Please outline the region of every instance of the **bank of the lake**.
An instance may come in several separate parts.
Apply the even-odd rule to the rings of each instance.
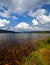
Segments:
[[[36,50],[32,52],[29,56],[23,59],[22,64],[23,65],[50,65],[50,37],[48,38],[46,38],[41,41],[39,41],[36,47]]]

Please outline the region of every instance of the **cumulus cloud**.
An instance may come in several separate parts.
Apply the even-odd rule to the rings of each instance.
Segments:
[[[6,20],[7,19],[0,19],[0,27],[3,27],[9,24],[11,22]]]
[[[14,27],[16,28],[20,28],[18,29],[22,28],[27,29],[29,26],[30,25],[25,22],[22,22],[20,23],[19,24]]]
[[[32,22],[34,26],[37,25],[38,25],[38,21],[35,19],[33,19]]]
[[[25,31],[49,31],[50,29],[50,28],[42,27],[35,26],[31,26],[25,22],[22,22],[20,23],[15,26],[15,30],[18,32]]]
[[[35,17],[37,21],[36,22],[38,21],[39,22],[42,24],[45,24],[50,22],[50,13],[47,17],[47,14],[46,16],[47,10],[43,9],[39,9],[35,11],[36,12],[31,11],[27,14],[30,16]],[[37,22],[37,24],[38,24],[38,23]]]
[[[33,30],[32,25],[31,27],[28,23],[24,22],[22,22],[18,24],[15,26],[16,31],[32,31]]]
[[[43,28],[37,26],[33,26],[35,27],[29,25],[29,24],[25,22],[22,22],[18,24],[15,26],[16,31],[20,32],[23,31],[43,31],[50,30],[50,29],[46,28],[41,27]],[[35,21],[36,21],[36,20],[35,19]]]
[[[47,10],[43,9],[38,9],[34,12],[31,10],[28,14],[29,16],[36,17],[40,15],[42,15],[46,14]]]
[[[8,6],[9,9],[13,12],[17,12],[19,14],[20,12],[20,14],[25,12],[26,11],[30,11],[28,10],[34,9],[38,7],[40,7],[44,4],[48,4],[48,1],[50,4],[50,1],[48,0],[0,0],[0,7],[2,7],[2,5],[7,6]],[[29,3],[29,4],[28,5],[28,3]]]
[[[40,24],[45,24],[49,22],[50,22],[50,17],[45,15],[39,15],[39,17],[38,15],[36,19],[40,22],[42,23]]]

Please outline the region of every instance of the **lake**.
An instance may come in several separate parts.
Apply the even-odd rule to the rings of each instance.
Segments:
[[[0,45],[5,43],[8,44],[7,42],[9,42],[11,43],[9,44],[14,43],[18,44],[19,43],[20,44],[24,43],[22,44],[27,43],[25,44],[29,43],[27,44],[31,43],[30,44],[34,42],[32,41],[36,41],[41,40],[46,37],[50,37],[50,34],[48,33],[16,33],[18,34],[14,33],[0,33]],[[16,42],[17,42],[18,43],[16,43]]]
[[[28,56],[32,51],[36,49],[36,46],[38,41],[48,37],[50,37],[50,34],[48,33],[0,33],[0,63],[4,64],[10,62],[8,63],[12,63],[12,64],[15,63],[18,65],[21,65],[17,63],[21,63],[20,62],[23,58]],[[15,65],[16,64],[14,64],[14,65]],[[10,64],[9,64],[9,65],[10,65]]]
[[[35,43],[39,40],[41,40],[47,37],[50,37],[50,34],[48,33],[16,33],[18,34],[14,33],[0,33],[0,48],[7,47],[5,46],[10,47],[8,46],[12,47],[12,44],[14,46],[21,47],[19,46],[24,45],[29,46],[30,44],[31,48],[33,47],[34,48],[35,47],[37,43]]]

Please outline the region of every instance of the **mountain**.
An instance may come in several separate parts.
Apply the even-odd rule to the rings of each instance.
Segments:
[[[18,32],[6,30],[0,30],[0,33],[50,33],[50,31],[28,31]]]
[[[22,31],[20,32],[15,32],[18,33],[50,33],[50,31]]]
[[[11,31],[5,30],[0,30],[0,33],[17,33],[15,31]]]

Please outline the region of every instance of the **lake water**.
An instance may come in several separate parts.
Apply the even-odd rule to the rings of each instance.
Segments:
[[[50,37],[50,34],[46,33],[16,33],[18,34],[14,33],[0,33],[0,46],[3,45],[5,46],[5,43],[7,45],[11,44],[9,45],[14,44],[12,45],[19,44],[21,45],[22,44],[29,44],[27,45],[31,44],[35,44],[38,40],[42,40],[43,38]]]
[[[0,33],[0,65],[21,65],[21,62],[23,58],[29,56],[27,55],[31,54],[32,51],[36,49],[36,46],[38,41],[43,39],[44,38],[50,37],[50,34],[46,33],[48,34],[42,33],[16,33],[18,34],[14,33]]]

